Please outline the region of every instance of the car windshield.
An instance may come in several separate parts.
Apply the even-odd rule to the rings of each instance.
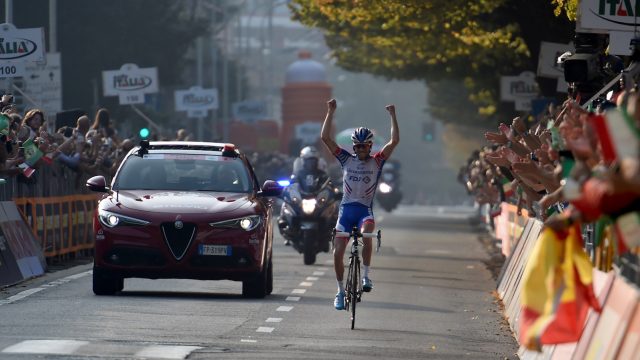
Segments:
[[[219,156],[179,154],[147,154],[143,157],[133,156],[128,157],[117,175],[113,188],[115,190],[162,190],[195,191],[240,192],[249,193],[252,189],[249,174],[244,164],[240,158],[234,158]]]

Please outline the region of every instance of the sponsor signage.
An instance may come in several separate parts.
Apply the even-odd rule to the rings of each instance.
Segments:
[[[638,0],[583,0],[579,2],[577,27],[576,32],[588,32],[586,31],[606,33],[609,31],[629,31],[633,32],[636,26],[640,25],[640,18],[637,17],[640,10]]]
[[[515,102],[515,109],[518,111],[531,111],[531,100],[538,96],[539,91],[538,86],[535,80],[535,73],[528,71],[526,71],[517,76],[502,76],[500,91],[502,101]]]
[[[213,110],[218,108],[218,94],[217,89],[213,88],[208,89],[204,89],[199,86],[195,86],[185,90],[176,90],[174,93],[176,111],[187,111],[189,117],[206,117],[208,110]]]
[[[43,28],[38,28],[18,29],[12,24],[4,23],[0,25],[0,61],[4,61],[41,62],[45,61],[44,32]]]
[[[248,100],[234,103],[232,107],[232,114],[234,119],[246,122],[254,122],[258,120],[263,120],[267,118],[267,106],[265,101],[259,101]]]
[[[0,24],[0,78],[6,78],[21,77],[25,76],[25,64],[29,63],[46,61],[45,55],[44,36],[44,32],[43,28],[36,28],[18,29],[12,24],[8,23]]]
[[[135,64],[123,64],[119,70],[102,71],[103,83],[103,92],[105,96],[118,96],[121,105],[132,104],[137,104],[144,103],[144,94],[158,93],[158,78],[157,67],[145,68],[140,68]]]

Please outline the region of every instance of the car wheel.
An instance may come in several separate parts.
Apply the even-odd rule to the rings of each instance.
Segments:
[[[250,298],[264,298],[267,294],[267,286],[268,268],[268,264],[260,273],[253,277],[242,282],[242,296]]]
[[[93,273],[93,291],[95,295],[112,295],[121,290],[122,290],[124,282],[122,278],[114,276],[105,271],[98,269],[94,268]]]
[[[269,265],[267,273],[266,294],[269,295],[272,293],[273,289],[273,267],[271,259],[269,261]]]

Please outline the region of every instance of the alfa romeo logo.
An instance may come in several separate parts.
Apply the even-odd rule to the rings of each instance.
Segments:
[[[176,220],[174,223],[174,227],[179,230],[183,228],[183,222],[179,220]]]

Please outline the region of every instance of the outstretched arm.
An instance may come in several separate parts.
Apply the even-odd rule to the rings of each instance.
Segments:
[[[399,142],[399,130],[396,117],[395,109],[395,105],[387,105],[386,108],[390,115],[391,121],[391,138],[389,142],[383,147],[382,152],[385,159],[388,159]]]
[[[331,137],[331,131],[334,113],[336,109],[336,99],[332,99],[327,102],[327,113],[325,119],[323,123],[321,134],[321,138],[323,142],[327,147],[332,154],[336,153],[339,147]]]

